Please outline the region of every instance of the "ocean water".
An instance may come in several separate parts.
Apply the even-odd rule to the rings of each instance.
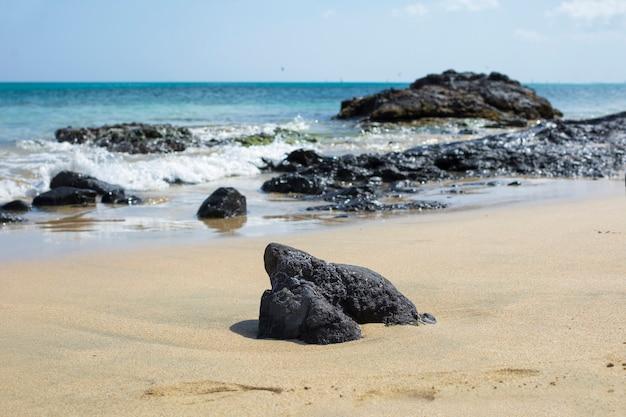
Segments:
[[[142,207],[119,208],[96,207],[84,209],[37,211],[29,214],[29,225],[19,229],[37,233],[76,232],[99,239],[137,231],[209,230],[219,234],[225,231],[222,224],[199,225],[194,216],[196,207],[216,186],[233,185],[245,191],[251,207],[250,214],[244,223],[225,230],[263,231],[266,226],[291,228],[310,222],[334,222],[332,217],[309,217],[298,202],[275,201],[272,197],[258,192],[263,177],[258,168],[262,158],[279,159],[292,150],[305,146],[327,154],[402,150],[418,144],[458,139],[459,126],[445,124],[432,127],[377,127],[365,129],[353,121],[333,120],[342,100],[376,92],[386,88],[403,88],[409,84],[363,83],[0,83],[0,203],[16,198],[30,198],[47,189],[51,176],[64,169],[74,170],[120,185],[148,199],[149,203]],[[128,155],[86,145],[72,145],[54,141],[54,130],[65,126],[84,127],[123,122],[168,123],[190,127],[200,143],[258,133],[288,132],[269,145],[245,147],[237,144],[192,148],[180,153],[160,155]],[[536,84],[530,86],[546,97],[569,118],[594,117],[626,110],[626,84]],[[314,138],[316,142],[293,140],[300,133]],[[479,135],[484,133],[479,122],[469,124]],[[191,185],[170,185],[175,179]]]

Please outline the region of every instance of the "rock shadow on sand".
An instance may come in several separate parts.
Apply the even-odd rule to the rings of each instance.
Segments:
[[[257,340],[258,327],[259,321],[256,319],[253,320],[245,320],[235,323],[229,327],[229,330],[244,337]]]

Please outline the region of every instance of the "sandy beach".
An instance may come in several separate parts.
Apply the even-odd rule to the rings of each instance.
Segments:
[[[432,312],[440,321],[434,326],[402,326],[364,325],[362,340],[338,345],[312,346],[293,342],[255,339],[260,294],[270,285],[262,265],[262,251],[271,238],[227,238],[202,245],[165,247],[157,250],[109,251],[36,262],[5,263],[0,266],[0,364],[0,416],[265,416],[270,415],[343,416],[347,415],[618,416],[626,409],[626,265],[624,261],[626,199],[619,195],[600,199],[527,204],[459,212],[388,219],[275,238],[327,260],[367,266],[385,275],[416,304],[419,311]]]

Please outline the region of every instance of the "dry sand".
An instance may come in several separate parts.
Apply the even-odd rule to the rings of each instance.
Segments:
[[[365,325],[363,340],[332,346],[308,346],[290,341],[254,340],[260,294],[269,284],[262,266],[262,252],[269,239],[223,239],[201,246],[89,254],[48,261],[0,265],[0,416],[271,416],[275,415],[310,416],[622,416],[626,414],[626,199],[622,195],[593,201],[558,202],[366,222],[299,235],[275,238],[328,260],[367,266],[385,275],[423,311],[434,313],[440,322],[432,327]]]

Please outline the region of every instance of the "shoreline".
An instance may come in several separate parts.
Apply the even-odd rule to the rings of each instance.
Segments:
[[[1,262],[41,260],[95,253],[119,246],[121,252],[140,251],[145,247],[153,250],[165,247],[194,247],[205,242],[257,238],[273,234],[284,238],[294,234],[323,232],[337,228],[363,227],[381,221],[387,222],[402,221],[412,217],[429,219],[433,216],[446,216],[461,212],[468,212],[588,200],[626,193],[621,179],[559,179],[508,177],[498,177],[486,179],[475,179],[429,184],[416,196],[449,203],[449,207],[439,210],[414,210],[373,213],[312,212],[302,211],[308,202],[264,194],[255,187],[268,175],[255,178],[233,178],[221,183],[244,191],[252,205],[250,213],[246,216],[223,220],[199,220],[195,218],[195,209],[215,186],[194,186],[181,192],[186,195],[184,203],[176,200],[156,205],[108,208],[104,206],[62,208],[38,214],[28,223],[4,226],[0,231],[0,245],[5,249],[0,255]],[[515,180],[522,180],[522,186],[507,187],[506,183]],[[492,187],[483,185],[490,181],[499,182],[498,186]],[[455,190],[454,185],[459,192],[447,194],[443,192]]]
[[[626,367],[626,318],[620,313],[625,302],[623,248],[626,241],[626,200],[622,194],[588,199],[549,201],[423,216],[410,216],[295,234],[208,241],[202,244],[127,251],[102,251],[45,261],[13,262],[0,264],[0,303],[4,318],[0,323],[0,352],[6,377],[0,392],[0,408],[6,415],[76,415],[121,416],[229,414],[235,409],[239,415],[459,415],[618,415],[626,403],[620,392]],[[388,277],[421,311],[433,312],[439,322],[432,327],[363,325],[364,339],[339,345],[311,346],[285,341],[254,339],[260,296],[270,283],[263,269],[262,250],[271,239],[308,251],[325,260],[366,266]]]

